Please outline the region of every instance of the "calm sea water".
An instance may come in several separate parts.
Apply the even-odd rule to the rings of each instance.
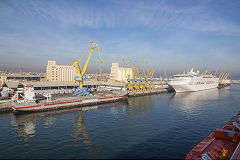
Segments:
[[[123,159],[132,158],[136,159],[163,158],[184,158],[189,151],[202,140],[217,128],[221,128],[226,122],[240,110],[240,95],[240,85],[232,85],[231,87],[219,89],[214,89],[190,93],[154,95],[134,98],[129,98],[127,101],[101,105],[102,109],[94,109],[94,107],[85,108],[85,111],[81,111],[77,108],[69,110],[64,110],[16,115],[12,113],[0,114],[0,159],[7,158],[61,159],[66,158],[87,159],[91,158],[104,159],[112,158]]]

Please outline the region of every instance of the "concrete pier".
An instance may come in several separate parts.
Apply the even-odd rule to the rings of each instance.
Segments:
[[[130,97],[134,97],[148,95],[156,94],[169,93],[169,90],[167,89],[161,89],[153,91],[141,92],[129,93],[128,96]]]
[[[0,103],[0,112],[6,112],[13,111],[13,109],[11,107],[11,100],[1,100]]]
[[[63,88],[67,89],[76,87],[77,84],[72,82],[34,82],[30,83],[33,84],[36,91],[36,93],[41,91],[42,92],[52,91],[57,88],[58,89]],[[84,84],[88,86],[102,86],[111,89],[123,89],[125,85],[125,83],[121,82],[107,82],[89,81],[85,81]],[[144,95],[160,94],[167,93],[171,92],[171,90],[164,88],[157,88],[153,91],[142,92],[134,93],[129,93],[128,96],[129,97],[146,96]],[[0,100],[0,112],[9,112],[14,110],[11,107],[11,100],[9,99],[5,100]],[[6,84],[10,89],[17,90],[18,84],[20,83],[16,82],[7,82]],[[156,85],[161,85],[160,83],[156,82],[153,83]]]

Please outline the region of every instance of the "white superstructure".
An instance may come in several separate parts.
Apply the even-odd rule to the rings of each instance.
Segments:
[[[177,92],[183,92],[196,91],[209,89],[218,87],[219,82],[219,78],[218,78],[214,76],[210,73],[206,71],[201,74],[200,75],[199,71],[195,72],[193,67],[191,70],[186,73],[174,75],[174,77],[169,83],[175,90]]]

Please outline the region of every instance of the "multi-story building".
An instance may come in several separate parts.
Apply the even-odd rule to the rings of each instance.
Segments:
[[[7,80],[7,76],[0,76],[0,89],[4,82],[5,83]]]
[[[56,65],[56,61],[48,61],[48,63],[46,71],[46,77],[48,81],[73,81],[75,76],[77,75],[77,72],[75,67],[62,65]]]
[[[130,75],[130,78],[132,78],[133,74],[132,68],[119,68],[119,64],[117,63],[112,63],[110,78],[110,80],[119,81],[127,82],[128,75]]]

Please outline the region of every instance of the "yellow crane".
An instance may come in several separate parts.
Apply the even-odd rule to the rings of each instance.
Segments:
[[[219,76],[219,79],[220,81],[223,74],[222,72]]]
[[[148,76],[145,71],[143,63],[143,61],[141,61],[141,63],[143,71],[144,80],[143,85],[143,91],[144,93],[147,89],[148,82],[147,84],[147,82]]]
[[[224,73],[222,72],[219,77],[219,84],[223,84],[226,83],[227,78],[228,80],[229,73]]]
[[[97,46],[97,49],[98,59],[100,63],[99,76],[99,80],[101,81],[103,77],[102,76],[102,66],[103,62],[101,57],[100,54],[99,48]],[[96,51],[96,50],[95,49],[95,51]]]
[[[153,82],[153,78],[155,70],[155,66],[153,66],[153,68],[152,72],[149,73],[149,76],[151,80],[150,83],[150,89],[153,90],[155,89]]]
[[[129,60],[131,67],[133,71],[133,79],[131,81],[133,82],[131,83],[133,88],[131,92],[137,92],[138,88],[137,83],[137,75],[136,70],[134,64],[130,61],[132,60]]]
[[[145,77],[146,74],[145,71],[143,63],[143,61],[141,61],[141,63],[143,71],[143,76]]]
[[[76,81],[79,82],[79,86],[76,91],[73,95],[87,95],[88,93],[83,87],[83,79],[84,81],[83,77],[85,73],[87,68],[92,54],[94,50],[99,54],[99,58],[100,56],[99,49],[97,52],[95,48],[99,45],[91,41],[87,48],[82,55],[79,60],[75,62],[72,66],[72,67],[76,67],[78,75],[74,77],[74,81],[76,84]],[[80,62],[82,58],[86,52],[91,46],[91,50],[85,63],[83,67],[81,66]]]
[[[135,61],[135,65],[137,73],[137,82],[138,80],[137,85],[137,92],[141,91],[143,87],[142,80],[142,74],[139,73],[139,68],[138,70],[136,59]]]
[[[147,73],[148,75],[150,71],[149,68],[148,61],[146,61],[147,69]]]
[[[135,64],[134,67],[135,65],[135,69],[136,73],[138,79],[139,77],[139,70],[138,69],[136,60],[134,60]]]
[[[227,73],[221,73],[219,77],[219,83],[222,83],[223,80],[226,74]]]
[[[125,74],[126,72],[126,65],[124,57],[122,60],[124,69]],[[128,74],[126,78],[129,79],[130,79],[130,74]]]
[[[226,73],[226,77],[225,75],[224,80],[228,79],[229,73]]]
[[[147,71],[146,77],[147,77],[145,85],[148,92],[149,91],[151,90],[151,81],[150,83],[148,82],[152,80],[150,79],[149,79],[151,71],[150,73],[150,71],[148,61],[146,61]]]
[[[228,78],[229,73],[225,73],[227,74],[223,77],[222,82],[225,83],[225,82]]]
[[[127,76],[127,84],[125,86],[126,89],[131,92],[132,91],[132,87],[130,79],[131,78],[129,73]],[[126,72],[126,65],[124,57],[122,60],[124,68],[125,74]]]

